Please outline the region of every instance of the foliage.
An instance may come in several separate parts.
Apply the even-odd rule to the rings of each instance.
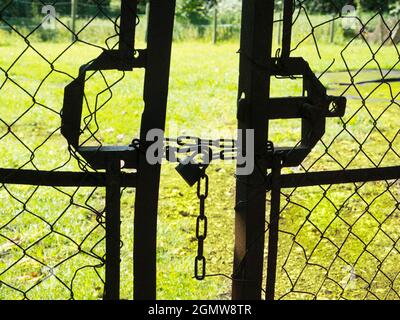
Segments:
[[[194,24],[205,24],[209,23],[210,19],[209,10],[216,4],[217,0],[178,0],[177,3],[176,15],[178,19],[182,22],[188,22]]]
[[[339,13],[345,5],[354,5],[358,10],[375,12],[380,11],[387,12],[389,9],[389,0],[334,0],[336,1],[328,0],[330,1],[322,0],[307,0],[305,1],[301,1],[304,6],[311,12],[316,13]]]
[[[314,0],[312,1],[304,1],[303,5],[311,12],[316,13],[336,13],[341,12],[343,7],[346,5],[356,5],[355,1],[344,0],[330,1]]]
[[[2,16],[15,17],[29,17],[33,12],[33,8],[32,3],[22,2],[24,1],[18,1],[0,0],[0,11],[2,14]]]
[[[390,5],[390,15],[399,16],[400,14],[400,1],[399,1],[397,2],[396,2]]]
[[[219,20],[221,24],[238,24],[240,23],[241,11],[241,1],[239,0],[224,0],[222,1],[218,1],[218,4],[217,4]]]
[[[390,0],[359,0],[359,4],[364,11],[370,11],[375,12],[380,11],[387,12],[389,9]],[[395,1],[398,2],[398,0]]]

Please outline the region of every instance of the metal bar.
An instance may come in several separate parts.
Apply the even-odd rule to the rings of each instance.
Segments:
[[[123,58],[123,56],[121,60],[121,52],[118,50],[106,50],[101,53],[98,57],[89,64],[85,65],[84,70],[86,72],[92,70],[114,70],[131,71],[135,68],[145,68],[146,64],[146,51],[142,49],[138,49],[134,51],[138,54],[133,58],[132,54],[129,54],[127,59]]]
[[[270,119],[284,119],[301,118],[305,118],[309,117],[307,110],[311,110],[304,106],[308,103],[310,103],[310,99],[306,97],[292,97],[288,98],[271,98],[271,104],[274,107],[266,110],[266,116]],[[335,102],[338,107],[334,110],[329,110],[327,107],[322,110],[320,109],[322,115],[326,118],[332,118],[343,117],[345,113],[346,105],[347,98],[341,97],[327,96],[328,101]]]
[[[80,128],[82,113],[82,109],[84,93],[85,73],[79,75],[76,79],[65,87],[64,92],[61,131],[62,134],[73,147],[77,147],[79,144]]]
[[[120,179],[120,160],[116,158],[112,159],[109,159],[106,175],[107,184],[106,189],[106,255],[105,278],[105,291],[104,300],[119,300],[120,294],[120,215],[120,201],[121,195],[120,188],[121,190]]]
[[[271,176],[271,205],[270,210],[269,233],[268,251],[267,268],[266,293],[266,300],[274,300],[275,292],[276,275],[276,271],[278,251],[278,240],[280,205],[280,195],[281,187],[280,183],[281,173],[281,158],[275,155],[273,161]]]
[[[293,5],[293,0],[285,0],[284,3],[283,24],[282,45],[282,58],[289,58],[290,54],[291,47],[292,27]]]
[[[290,174],[283,174],[281,180],[282,188],[303,187],[318,185],[338,184],[362,182],[368,182],[400,179],[400,165],[393,167],[344,170]],[[52,171],[21,170],[19,169],[0,169],[0,183],[7,184],[35,185],[53,187],[72,187],[76,186],[89,187],[106,187],[106,175],[102,172],[74,172]],[[121,172],[121,187],[136,187],[137,181],[137,173],[129,173]]]
[[[304,104],[309,103],[310,99],[306,97],[291,97],[287,98],[271,98],[269,102],[272,106],[271,108],[265,109],[265,115],[269,120],[278,119],[298,119],[305,118],[306,114]],[[327,118],[342,116],[343,108],[338,108],[337,112],[331,112],[327,109],[323,111],[323,115]]]
[[[124,162],[124,168],[129,169],[137,169],[137,160],[139,152],[140,151],[131,146],[105,146],[101,147],[95,146],[97,147],[78,147],[77,150],[82,157],[90,164],[92,169],[102,169],[106,168],[108,160],[111,154],[115,157]]]
[[[77,6],[78,0],[71,0],[71,29],[72,33],[71,37],[71,41],[74,42],[76,41],[76,24]]]
[[[281,36],[282,32],[281,27],[282,29],[282,23],[283,17],[281,11],[279,14],[277,35],[277,45],[280,46],[281,44]]]
[[[274,1],[256,0],[243,0],[240,54],[240,68],[238,101],[244,100],[245,104],[239,103],[238,110],[238,128],[242,130],[242,142],[246,143],[246,129],[254,129],[254,145],[256,152],[255,156],[266,151],[266,145],[268,138],[268,123],[265,118],[265,108],[268,101],[270,89],[270,77],[271,73],[270,66],[262,70],[257,70],[257,65],[271,66],[271,59],[273,35]],[[240,177],[237,181],[236,188],[235,240],[232,294],[232,299],[261,299],[264,252],[264,239],[266,191],[260,184],[267,170],[265,164],[260,164],[259,170],[255,170],[252,174]],[[244,109],[239,105],[245,105]]]
[[[305,187],[310,186],[321,185],[340,184],[362,182],[367,182],[391,180],[395,180],[400,179],[400,166],[393,167],[378,168],[364,169],[358,169],[318,172],[313,172],[281,175],[281,187],[284,188]]]
[[[71,172],[24,170],[18,169],[0,169],[0,183],[7,184],[33,185],[55,187],[72,187],[76,186],[89,187],[106,187],[106,174],[101,172]],[[136,173],[121,173],[121,187],[136,187]]]
[[[335,16],[332,16],[332,19],[330,23],[330,43],[334,43],[335,31]]]
[[[143,112],[141,126],[140,141],[146,141],[147,132],[152,129],[159,129],[164,130],[165,124],[169,79],[173,26],[174,22],[175,0],[150,0],[147,47],[147,63],[145,76],[144,93],[145,108]],[[134,298],[140,300],[156,300],[156,256],[158,201],[161,164],[152,165],[148,163],[144,153],[139,153],[138,170],[138,180],[135,204],[134,235]]]
[[[218,39],[218,9],[217,4],[214,5],[213,26],[213,44],[216,44]]]
[[[146,24],[145,37],[145,41],[147,44],[148,32],[148,28],[149,14],[149,10],[150,4],[148,0],[146,3],[145,15],[146,17]]]
[[[276,119],[298,119],[302,118],[303,105],[309,101],[306,97],[292,97],[288,98],[270,98],[270,102],[272,106],[271,108],[265,109],[265,115],[269,120]]]
[[[135,43],[136,16],[137,12],[137,4],[138,0],[121,0],[121,11],[120,26],[119,45],[119,49],[125,58],[133,58]]]

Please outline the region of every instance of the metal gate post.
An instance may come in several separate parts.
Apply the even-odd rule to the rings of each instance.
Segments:
[[[276,272],[278,253],[279,220],[281,199],[281,180],[282,158],[279,152],[275,152],[272,159],[271,182],[271,195],[270,212],[269,227],[268,250],[266,282],[266,291],[265,296],[266,300],[274,300],[275,294]],[[292,31],[292,20],[294,1],[292,0],[284,0],[283,13],[282,49],[281,58],[288,59],[290,55]]]
[[[293,7],[295,2],[292,0],[284,0],[283,15],[283,21],[282,42],[282,52],[281,57],[284,58],[289,58],[290,54],[291,47],[292,29],[292,22],[293,12],[294,8]]]
[[[273,159],[271,175],[271,200],[270,209],[269,232],[268,250],[267,269],[266,296],[266,300],[274,300],[275,290],[276,275],[276,271],[278,252],[278,236],[280,208],[281,190],[281,184],[280,180],[281,176],[281,158],[278,154],[274,154]]]
[[[267,151],[268,131],[268,124],[265,114],[265,109],[269,107],[268,102],[270,87],[270,72],[269,68],[272,50],[274,10],[274,0],[243,0],[240,54],[240,67],[238,103],[238,127],[242,132],[242,141],[246,141],[245,129],[254,129],[254,136],[255,160],[258,165],[254,172],[246,176],[240,176],[237,181],[236,188],[235,245],[232,296],[233,299],[261,299],[263,269],[266,198],[266,189],[263,183],[267,170],[265,164],[257,162],[259,156]],[[259,68],[260,65],[268,67]]]
[[[121,225],[120,217],[121,177],[120,160],[117,158],[112,158],[107,160],[106,183],[106,254],[105,277],[105,291],[104,300],[119,300],[120,288],[120,223]]]
[[[146,57],[146,68],[144,88],[144,96],[145,108],[142,116],[140,142],[146,141],[147,133],[152,129],[159,129],[164,130],[165,124],[168,90],[172,40],[175,6],[175,0],[150,0]],[[134,233],[134,298],[140,300],[156,300],[156,246],[158,201],[161,164],[151,165],[147,162],[145,153],[139,153],[139,160],[137,172],[137,184],[135,204]]]

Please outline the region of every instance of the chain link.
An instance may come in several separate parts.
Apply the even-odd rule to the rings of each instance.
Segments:
[[[212,150],[212,156],[210,160],[235,160],[238,149],[237,148],[237,141],[234,139],[203,139],[198,137],[190,136],[183,136],[176,138],[164,138],[165,148],[165,158],[170,162],[180,162],[180,158],[184,158],[191,154],[198,153],[196,154],[201,154],[201,150],[204,149]]]
[[[209,182],[209,178],[205,171],[204,166],[202,169],[202,175],[199,179],[197,185],[197,196],[199,200],[200,205],[199,210],[199,214],[197,218],[196,225],[196,236],[198,243],[198,250],[197,255],[195,259],[195,278],[200,281],[205,279],[206,273],[206,260],[204,256],[204,242],[207,236],[208,225],[208,221],[205,212],[205,201],[208,196]],[[204,181],[204,190],[202,190],[202,181]]]

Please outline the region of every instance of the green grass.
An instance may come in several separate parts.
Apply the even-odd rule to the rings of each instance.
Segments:
[[[347,265],[353,265],[357,274],[356,285],[345,291],[344,297],[360,298],[366,292],[364,279],[371,281],[379,263],[368,251],[382,260],[394,244],[381,231],[398,240],[399,210],[394,209],[400,190],[398,182],[380,196],[387,187],[384,182],[361,185],[356,194],[354,185],[334,186],[325,191],[318,187],[282,191],[285,195],[294,192],[282,211],[279,262],[287,271],[279,267],[277,289],[278,297],[290,292],[285,298],[309,298],[310,295],[295,292],[318,292],[318,298],[339,299],[341,290],[333,280],[340,282],[349,275]],[[90,254],[91,248],[100,258],[104,253],[103,228],[98,222],[96,212],[104,209],[104,190],[89,188],[50,188],[7,185],[0,187],[0,280],[21,290],[30,299],[64,299],[70,297],[70,292],[59,280],[69,287],[73,284],[74,297],[80,299],[99,299],[102,293],[102,283],[97,274],[104,277],[101,261]],[[64,73],[76,76],[79,66],[96,57],[101,50],[85,44],[76,44],[59,56],[68,47],[68,43],[45,43],[32,39],[33,50],[17,38],[11,43],[6,40],[0,47],[0,138],[0,167],[51,170],[63,165],[63,170],[78,170],[75,159],[70,159],[66,143],[59,131],[63,89],[72,79]],[[376,89],[376,84],[352,87],[340,86],[338,82],[351,82],[346,68],[340,55],[344,45],[322,45],[320,49],[323,59],[319,59],[313,43],[305,41],[293,55],[304,56],[316,72],[322,72],[334,61],[330,71],[321,78],[331,94],[345,94],[349,96],[348,109],[344,120],[347,130],[343,132],[343,123],[337,119],[328,119],[324,143],[328,145],[338,135],[327,154],[320,143],[303,165],[313,170],[366,167],[373,165],[368,158],[382,165],[397,165],[400,148],[398,104],[388,105],[391,99],[398,100],[400,84],[382,85]],[[168,135],[194,135],[206,138],[235,137],[238,66],[238,42],[224,42],[214,47],[202,41],[174,42],[167,117]],[[201,283],[193,279],[193,263],[196,252],[195,223],[198,207],[195,189],[190,189],[174,170],[174,165],[165,163],[162,170],[158,235],[158,299],[224,299],[230,297],[230,280],[223,277],[210,277]],[[206,205],[210,225],[205,247],[209,273],[232,273],[234,233],[234,196],[235,188],[234,165],[219,162],[209,167],[210,195]],[[98,114],[99,131],[95,136],[104,144],[127,144],[137,135],[142,109],[143,71],[134,70],[112,88],[112,99]],[[122,299],[132,299],[132,266],[134,190],[126,189],[122,201]],[[355,71],[371,60],[371,54],[366,46],[357,40],[343,53],[349,69]],[[276,122],[271,129],[271,139],[278,145],[297,141],[298,123]],[[391,69],[398,61],[398,54],[393,48],[385,46],[365,68],[377,70],[377,62],[382,69]],[[86,92],[92,109],[98,93],[105,89],[104,81],[97,75],[88,82]],[[391,280],[396,278],[399,255],[392,251],[380,267]],[[382,298],[388,286],[388,280],[380,272],[370,290]],[[22,293],[0,284],[0,299],[17,299],[25,297]],[[296,81],[285,85],[275,84],[274,89],[277,96],[296,91]],[[378,71],[358,75],[354,81],[379,78]],[[113,83],[121,77],[121,72],[104,72],[108,82]],[[34,99],[9,80],[4,83],[5,71],[11,67],[7,76],[32,95],[36,92]],[[110,97],[110,92],[106,91],[97,97],[99,106]],[[339,253],[342,259],[334,259],[337,249],[326,238],[343,247]],[[364,154],[359,152],[359,145],[350,134],[361,142],[368,137],[363,147]],[[368,110],[362,105],[359,95],[366,98]],[[349,225],[353,225],[353,232],[359,239],[349,233]],[[392,141],[391,148],[380,132]],[[290,279],[298,280],[293,291]],[[43,58],[54,64],[54,72]],[[391,284],[398,289],[400,285],[397,280]],[[95,129],[95,124],[91,122],[88,128]],[[327,272],[330,280],[323,282]],[[87,129],[83,136],[91,137]],[[339,165],[329,155],[339,160]],[[69,257],[65,263],[57,264]]]

